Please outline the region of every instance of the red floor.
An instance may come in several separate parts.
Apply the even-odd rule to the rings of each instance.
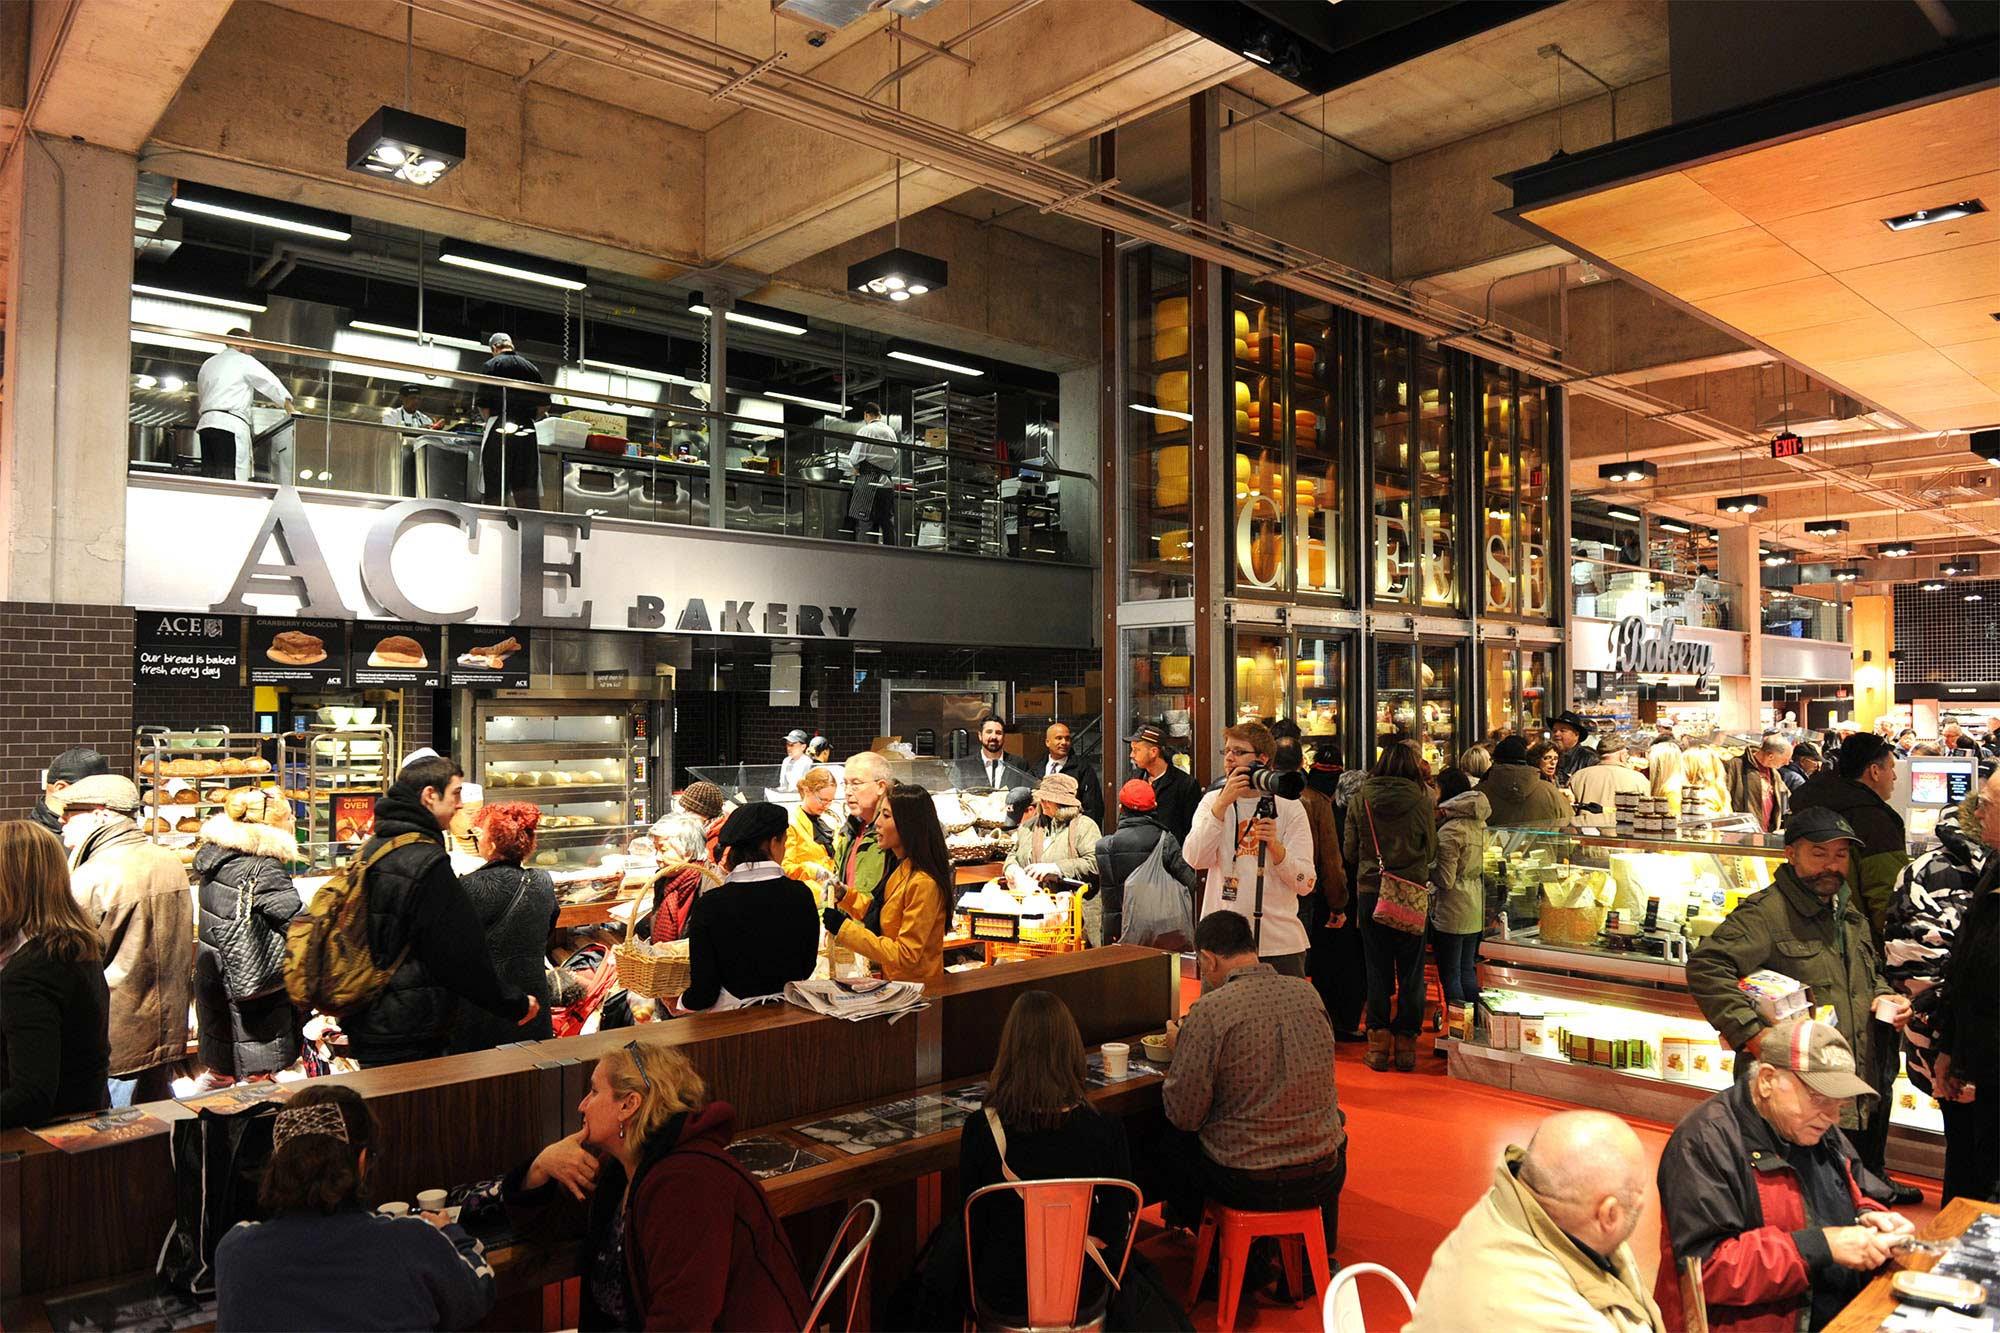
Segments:
[[[1364,1067],[1361,1044],[1342,1044],[1337,1048],[1336,1085],[1349,1136],[1348,1176],[1342,1199],[1333,1269],[1363,1261],[1379,1263],[1398,1273],[1416,1294],[1435,1248],[1489,1187],[1502,1151],[1510,1144],[1526,1144],[1541,1118],[1570,1106],[1451,1079],[1425,1033],[1414,1073],[1375,1072]],[[1238,1328],[1270,1330],[1319,1330],[1318,1302],[1295,1307],[1246,1300],[1239,1308]],[[1142,1238],[1141,1249],[1164,1271],[1170,1290],[1184,1295],[1192,1258],[1192,1239],[1154,1230]],[[1402,1326],[1398,1297],[1378,1279],[1364,1277],[1361,1288],[1370,1331],[1393,1333]],[[1649,1192],[1644,1217],[1631,1243],[1643,1271],[1653,1273],[1659,1262],[1658,1204]],[[1668,1128],[1652,1122],[1631,1122],[1655,1158],[1666,1142]],[[1928,1192],[1925,1205],[1907,1211],[1920,1225],[1935,1212],[1937,1181],[1909,1178]],[[1191,1313],[1198,1330],[1215,1329],[1216,1303],[1207,1300]]]

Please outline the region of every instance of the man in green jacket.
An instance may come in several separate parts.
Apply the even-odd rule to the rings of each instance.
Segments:
[[[843,766],[848,816],[835,838],[833,852],[838,898],[836,905],[848,915],[875,929],[880,916],[879,891],[896,866],[896,858],[878,843],[875,825],[878,813],[884,808],[894,779],[887,760],[873,751],[852,755]]]
[[[1854,832],[1852,877],[1860,895],[1873,940],[1879,949],[1887,906],[1901,872],[1909,861],[1904,819],[1888,802],[1895,789],[1896,749],[1876,734],[1857,734],[1845,740],[1833,762],[1823,767],[1791,794],[1790,809],[1795,812],[1816,808],[1842,816]]]
[[[1761,970],[1775,971],[1809,987],[1813,1004],[1832,1006],[1835,1024],[1853,1048],[1858,1072],[1879,1091],[1863,1124],[1860,1108],[1850,1101],[1841,1118],[1864,1164],[1881,1177],[1890,1103],[1888,1069],[1893,1069],[1894,1038],[1876,1029],[1870,1012],[1879,999],[1897,1030],[1909,1020],[1910,1004],[1887,984],[1848,878],[1850,846],[1861,841],[1844,817],[1824,809],[1793,810],[1784,830],[1786,863],[1778,869],[1771,887],[1744,900],[1691,956],[1686,966],[1687,987],[1707,1019],[1738,1053],[1737,1070],[1744,1074],[1770,1025],[1738,986],[1739,980]]]

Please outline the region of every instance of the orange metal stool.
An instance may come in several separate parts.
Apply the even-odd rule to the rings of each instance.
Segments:
[[[1280,1238],[1282,1264],[1291,1291],[1302,1292],[1298,1248],[1303,1245],[1317,1291],[1323,1295],[1331,1280],[1321,1212],[1317,1205],[1296,1210],[1267,1212],[1235,1209],[1210,1201],[1206,1204],[1198,1233],[1191,1283],[1186,1304],[1190,1311],[1196,1305],[1219,1227],[1221,1244],[1217,1325],[1220,1330],[1233,1330],[1251,1243],[1258,1238]]]

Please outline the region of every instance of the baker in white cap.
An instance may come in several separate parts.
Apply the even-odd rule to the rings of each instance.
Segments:
[[[784,736],[786,757],[781,765],[778,789],[782,791],[796,791],[799,779],[814,766],[814,760],[809,751],[810,736],[805,730],[794,728]]]

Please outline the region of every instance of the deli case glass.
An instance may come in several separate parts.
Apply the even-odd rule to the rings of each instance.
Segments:
[[[471,699],[473,756],[467,780],[481,785],[486,803],[521,801],[541,808],[535,864],[554,870],[596,865],[607,852],[616,852],[657,818],[658,803],[651,788],[655,773],[666,771],[653,747],[666,743],[658,728],[660,703],[642,698],[498,697]]]
[[[1480,947],[1481,1012],[1477,1029],[1451,1051],[1454,1076],[1670,1122],[1733,1078],[1735,1056],[1704,1018],[1686,986],[1685,959],[1741,902],[1768,889],[1784,856],[1780,838],[1765,834],[1687,830],[1660,836],[1525,827],[1494,827],[1483,864],[1490,926]],[[1913,1088],[1899,1068],[1892,1090],[1891,1166],[1936,1175],[1941,1167],[1941,1113],[1933,1099]]]

